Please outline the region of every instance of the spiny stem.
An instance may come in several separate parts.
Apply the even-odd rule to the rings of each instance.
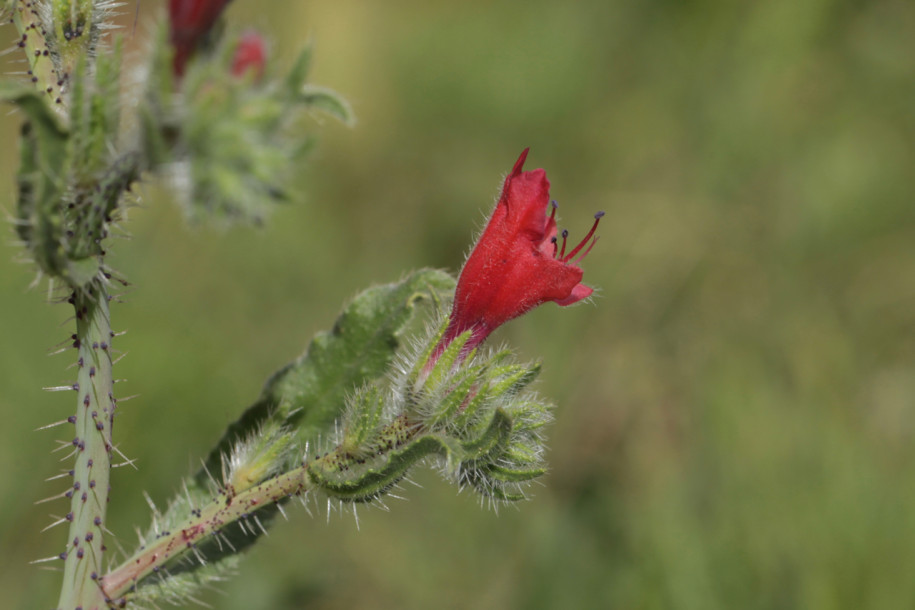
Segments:
[[[37,3],[23,0],[17,0],[11,8],[14,23],[21,37],[16,44],[24,50],[29,63],[30,73],[37,88],[43,91],[55,81],[54,72],[43,30],[43,26],[39,17]]]
[[[71,509],[66,518],[71,521],[66,549],[62,555],[65,559],[64,578],[58,608],[64,610],[100,608],[105,606],[104,596],[97,582],[102,569],[104,523],[109,492],[110,458],[112,447],[111,432],[114,410],[111,346],[112,333],[110,326],[108,294],[101,282],[93,282],[87,290],[76,292],[71,300],[76,310],[77,330],[74,343],[78,350],[78,401],[76,413],[76,433],[73,443],[77,450],[72,489],[67,493],[71,498]]]
[[[325,465],[339,470],[348,468],[349,463],[357,459],[342,445],[329,452],[310,461],[303,461],[299,466],[244,490],[236,491],[231,485],[219,491],[218,495],[207,505],[193,510],[186,521],[178,527],[159,534],[154,543],[141,549],[101,579],[101,588],[108,603],[118,607],[127,602],[124,598],[143,579],[185,553],[191,551],[232,523],[249,516],[256,511],[278,503],[292,496],[300,496],[319,486],[312,478],[311,469]],[[401,446],[420,434],[423,428],[411,424],[401,417],[383,427],[379,437],[392,440],[388,449]]]
[[[136,583],[157,570],[167,562],[188,551],[229,524],[246,517],[257,510],[276,503],[291,496],[306,493],[310,484],[305,464],[292,470],[237,494],[225,491],[203,508],[194,511],[185,523],[173,531],[165,532],[151,545],[144,548],[105,576],[101,581],[101,587],[107,600],[116,604]]]

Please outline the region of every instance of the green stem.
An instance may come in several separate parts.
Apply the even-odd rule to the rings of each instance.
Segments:
[[[76,454],[73,486],[69,492],[72,505],[66,519],[71,521],[65,553],[64,580],[57,608],[65,610],[105,608],[105,598],[97,582],[102,570],[104,524],[109,493],[110,458],[112,447],[111,431],[114,412],[111,341],[108,294],[101,282],[93,282],[87,290],[76,292],[72,300],[76,311],[77,329],[75,344],[78,349],[78,403],[75,417],[76,435],[73,441]]]
[[[160,533],[152,544],[141,548],[131,557],[103,577],[100,582],[106,600],[117,607],[126,602],[124,596],[130,593],[138,583],[170,562],[193,550],[227,526],[261,509],[278,503],[292,496],[302,495],[321,486],[322,482],[314,478],[316,469],[346,472],[359,460],[341,446],[336,449],[290,470],[244,490],[235,490],[231,484],[219,491],[217,496],[205,506],[192,510],[189,516],[180,526]],[[378,438],[389,440],[385,450],[391,451],[408,443],[421,432],[421,428],[411,424],[404,418],[398,418],[383,428]],[[366,477],[370,488],[378,471],[368,471]],[[352,500],[355,495],[342,494],[338,496]],[[362,497],[371,497],[375,492],[365,492]]]
[[[29,63],[30,75],[36,78],[35,85],[38,90],[51,94],[47,89],[51,87],[53,92],[57,80],[46,42],[41,35],[42,27],[41,21],[38,15],[38,7],[36,3],[23,0],[17,0],[12,8],[13,14],[13,21],[21,37],[16,44],[22,46],[27,60]]]
[[[165,533],[152,544],[139,550],[136,554],[106,575],[101,581],[101,587],[106,598],[117,604],[139,581],[156,571],[167,562],[193,549],[200,543],[226,526],[249,515],[255,511],[295,495],[307,492],[310,484],[305,464],[292,470],[237,494],[224,491],[207,505],[194,512],[182,526]]]

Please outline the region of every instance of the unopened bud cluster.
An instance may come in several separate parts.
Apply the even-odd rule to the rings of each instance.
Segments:
[[[139,146],[152,165],[166,168],[179,201],[191,219],[216,218],[223,221],[261,222],[270,210],[271,204],[288,198],[288,186],[296,160],[309,150],[312,142],[292,128],[309,108],[319,108],[347,123],[353,121],[347,104],[333,92],[306,84],[311,50],[304,49],[291,69],[281,78],[272,77],[279,72],[262,35],[250,30],[240,35],[228,28],[226,33],[214,25],[227,2],[201,0],[196,2],[170,2],[170,21],[162,26],[149,61],[145,93],[140,110],[142,123]]]
[[[401,371],[390,389],[370,385],[355,394],[341,423],[339,443],[332,451],[309,462],[308,473],[315,484],[330,496],[357,502],[370,501],[382,495],[423,458],[433,457],[445,476],[492,499],[509,501],[523,499],[523,484],[544,473],[542,428],[550,419],[549,406],[527,389],[538,373],[539,366],[514,363],[508,351],[491,352],[463,351],[471,335],[468,331],[453,341],[432,361],[434,352],[445,326],[430,334],[420,349],[401,363]]]

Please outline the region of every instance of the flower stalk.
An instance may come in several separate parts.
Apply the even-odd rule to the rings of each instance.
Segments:
[[[219,536],[221,530],[238,521],[249,517],[258,510],[285,500],[292,496],[304,494],[309,488],[309,482],[305,465],[275,477],[237,494],[224,490],[208,504],[192,511],[187,521],[177,528],[163,533],[154,544],[143,547],[135,554],[102,578],[100,584],[107,602],[121,608],[126,604],[126,597],[138,582],[150,575],[158,572],[168,563],[194,550],[211,536]]]

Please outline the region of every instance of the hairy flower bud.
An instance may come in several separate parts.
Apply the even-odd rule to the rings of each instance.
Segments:
[[[240,39],[234,53],[231,68],[231,74],[239,78],[244,77],[250,72],[254,71],[254,80],[258,82],[262,80],[264,75],[267,56],[266,44],[262,36],[254,31],[247,31]]]

